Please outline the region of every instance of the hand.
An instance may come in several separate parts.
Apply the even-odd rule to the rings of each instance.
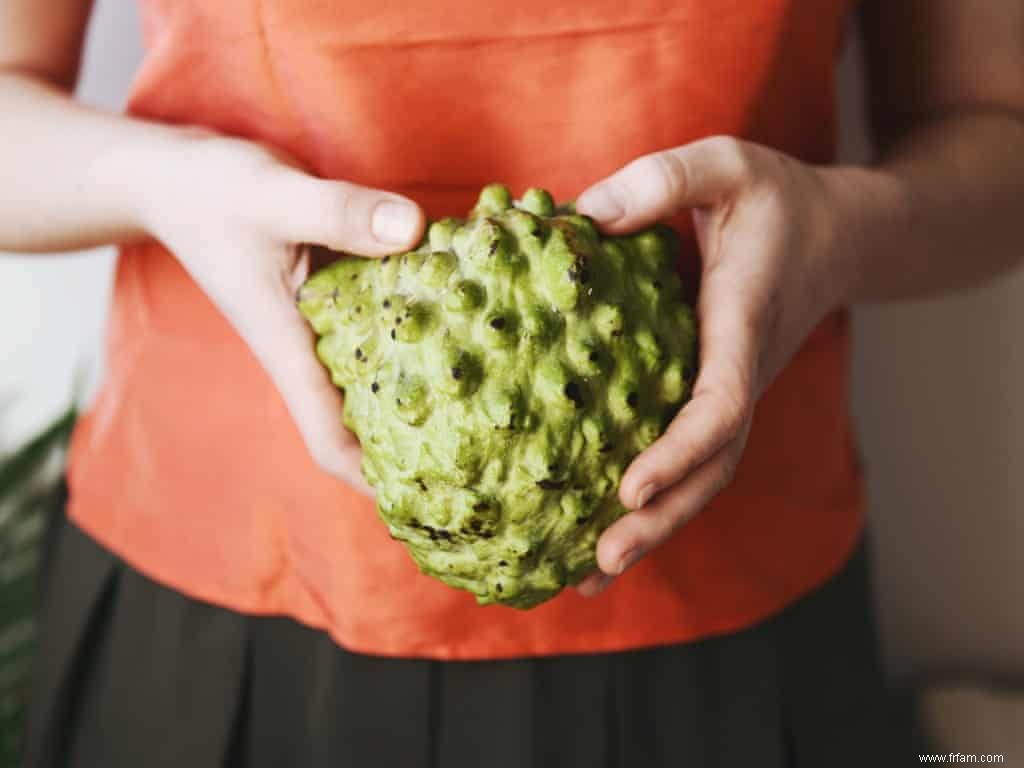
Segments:
[[[633,231],[687,208],[691,210],[703,264],[697,311],[701,353],[700,368],[691,399],[671,423],[664,435],[631,463],[620,484],[621,501],[631,512],[609,527],[597,544],[599,570],[579,584],[580,593],[591,597],[693,517],[730,482],[743,451],[757,398],[827,312],[841,302],[843,281],[834,235],[838,224],[827,201],[828,187],[822,172],[768,148],[725,137],[716,137],[638,159],[580,195],[577,210],[594,218],[609,234]]]
[[[276,385],[317,464],[352,487],[373,496],[360,471],[361,451],[357,439],[342,426],[340,394],[315,356],[313,334],[295,306],[295,292],[309,274],[309,244],[366,256],[380,256],[414,246],[424,227],[423,214],[415,204],[396,195],[309,176],[287,157],[254,143],[189,131],[171,141],[161,173],[140,205],[139,217],[145,229],[168,247],[243,338]]]

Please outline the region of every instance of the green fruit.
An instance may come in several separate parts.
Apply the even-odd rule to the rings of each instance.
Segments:
[[[404,542],[423,571],[475,594],[480,602],[528,608],[550,598],[594,569],[597,536],[625,512],[617,497],[618,483],[631,459],[653,442],[689,395],[695,369],[695,324],[672,268],[678,248],[673,231],[659,226],[631,236],[603,237],[589,219],[554,205],[549,192],[531,188],[516,202],[505,186],[489,185],[467,220],[447,218],[433,223],[419,249],[382,260],[345,257],[312,276],[299,291],[299,307],[320,338],[316,351],[345,395],[344,422],[362,441],[364,474],[377,491],[378,508],[393,537]]]

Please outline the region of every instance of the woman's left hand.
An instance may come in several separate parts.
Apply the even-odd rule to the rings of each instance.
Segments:
[[[606,233],[629,233],[685,209],[691,209],[703,263],[697,310],[701,361],[691,400],[680,411],[663,436],[631,463],[620,484],[620,500],[631,512],[609,527],[597,544],[599,569],[577,587],[584,596],[598,595],[611,581],[697,514],[731,479],[743,452],[757,398],[825,315],[844,300],[844,270],[836,236],[842,225],[829,202],[829,174],[768,148],[727,137],[714,137],[636,160],[580,195],[576,210],[595,219]]]

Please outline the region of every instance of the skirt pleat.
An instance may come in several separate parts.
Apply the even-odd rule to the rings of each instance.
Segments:
[[[744,631],[685,644],[623,652],[507,660],[460,662],[385,658],[345,651],[321,633],[282,617],[250,617],[192,600],[145,577],[105,550],[60,515],[48,568],[42,639],[28,721],[24,764],[33,768],[137,768],[293,768],[725,768],[754,765],[764,768],[807,768],[897,764],[896,735],[887,730],[884,681],[877,653],[864,546],[828,584],[776,617]]]
[[[343,652],[325,635],[283,618],[268,618],[248,622],[250,674],[246,737],[239,746],[246,756],[241,764],[253,768],[276,766],[420,766],[432,743],[428,723],[431,707],[431,663],[422,660],[388,659]]]

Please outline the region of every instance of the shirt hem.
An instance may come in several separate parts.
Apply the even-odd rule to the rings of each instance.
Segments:
[[[783,593],[776,600],[764,601],[760,609],[704,618],[699,629],[671,626],[660,632],[645,627],[642,635],[624,633],[622,625],[614,625],[614,636],[589,635],[575,638],[559,638],[558,642],[521,641],[517,643],[484,648],[470,644],[365,642],[351,633],[345,633],[314,616],[311,610],[280,610],[258,605],[267,598],[265,593],[234,594],[229,598],[220,589],[182,588],[128,554],[123,554],[98,531],[92,529],[88,522],[69,512],[68,517],[80,530],[131,567],[148,578],[190,598],[237,613],[252,616],[274,616],[290,618],[306,627],[327,633],[335,643],[346,651],[374,657],[453,661],[475,661],[582,655],[623,652],[690,643],[746,630],[771,619],[822,587],[848,563],[863,538],[866,526],[863,513],[852,517],[853,524],[837,538],[841,543],[835,549],[835,556],[801,582],[801,588]]]

